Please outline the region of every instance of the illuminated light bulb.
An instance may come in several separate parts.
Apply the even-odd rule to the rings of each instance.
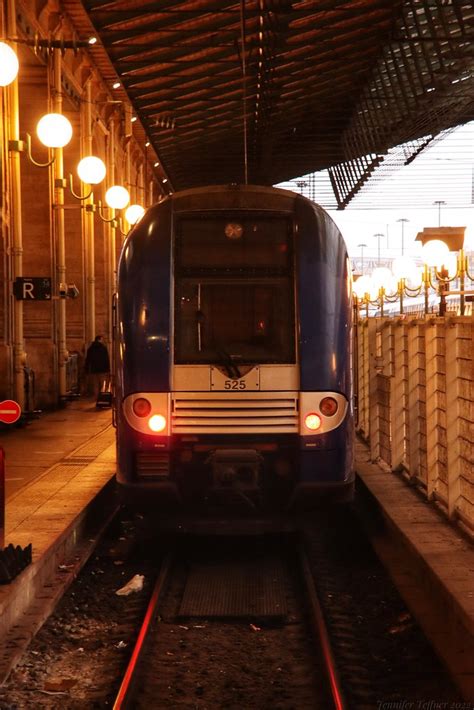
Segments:
[[[448,256],[446,258],[443,263],[443,266],[447,269],[449,278],[456,276],[457,272],[457,254],[453,252],[449,252]]]
[[[464,245],[464,249],[467,251],[474,251],[474,223],[472,222],[467,224],[465,232]]]
[[[117,209],[121,209],[127,206],[129,202],[130,197],[128,191],[122,186],[114,185],[107,190],[105,197],[106,202],[109,207]]]
[[[369,296],[369,299],[373,301],[374,300],[378,298],[379,294],[380,286],[376,283],[374,281],[371,274],[370,278],[369,276],[368,290],[367,292]]]
[[[77,166],[77,173],[82,182],[89,184],[98,184],[104,180],[106,173],[106,167],[104,163],[100,158],[93,156],[89,156],[82,159]]]
[[[36,130],[39,140],[46,146],[50,148],[61,148],[67,145],[71,141],[73,131],[71,123],[66,117],[61,114],[55,113],[50,113],[43,116],[38,122]]]
[[[412,280],[417,279],[417,268],[413,259],[407,256],[400,256],[395,259],[392,264],[392,271],[397,280],[404,279],[408,280],[408,279]]]
[[[320,416],[316,413],[313,412],[306,415],[305,420],[305,425],[309,430],[314,431],[318,430],[321,426],[321,420]]]
[[[93,36],[91,36],[90,38],[89,36],[88,43],[89,45],[93,45],[97,43],[97,37]]]
[[[363,275],[356,280],[353,285],[353,290],[356,295],[360,298],[364,297],[366,293],[370,294],[372,286],[371,278],[367,275]]]
[[[374,285],[377,288],[385,287],[388,281],[394,277],[390,269],[386,267],[376,267],[370,276]]]
[[[159,414],[158,415],[154,415],[149,419],[148,424],[149,428],[154,432],[159,432],[163,431],[166,427],[167,422],[165,417]]]
[[[6,86],[13,82],[17,76],[19,68],[19,62],[16,54],[10,46],[4,42],[0,42],[0,86]]]
[[[117,89],[120,88],[121,85],[120,82],[114,82],[112,86],[113,89]]]
[[[130,225],[134,225],[141,219],[145,212],[144,208],[140,205],[136,204],[132,204],[126,209],[125,214],[126,219]]]
[[[448,257],[449,249],[446,243],[441,240],[432,240],[425,243],[422,249],[422,257],[423,261],[427,266],[440,268]]]

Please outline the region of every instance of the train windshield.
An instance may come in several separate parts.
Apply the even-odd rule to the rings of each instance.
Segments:
[[[175,271],[175,362],[180,364],[191,363],[291,363],[295,361],[294,307],[293,269],[290,251],[289,223],[286,218],[234,219],[213,219],[208,233],[204,228],[208,221],[186,220],[177,236]],[[197,223],[200,236],[207,235],[199,249],[194,228]]]

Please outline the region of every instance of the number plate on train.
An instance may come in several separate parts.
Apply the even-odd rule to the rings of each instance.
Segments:
[[[232,378],[224,374],[216,367],[211,367],[211,390],[218,391],[238,392],[251,391],[255,391],[260,389],[260,372],[259,367],[255,367],[240,378]]]

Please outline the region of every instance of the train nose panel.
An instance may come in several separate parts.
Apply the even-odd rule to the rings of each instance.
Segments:
[[[211,466],[214,487],[226,487],[230,486],[245,490],[255,489],[259,487],[260,474],[263,461],[263,457],[255,450],[249,449],[221,449],[213,451],[205,462]]]

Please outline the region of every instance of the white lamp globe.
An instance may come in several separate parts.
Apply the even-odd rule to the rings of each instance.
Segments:
[[[109,207],[117,209],[122,209],[126,207],[129,202],[130,197],[128,191],[122,186],[114,185],[107,190],[105,197],[106,202]]]
[[[88,184],[98,184],[104,180],[106,173],[106,167],[104,163],[100,158],[93,156],[89,156],[82,159],[77,166],[77,173],[81,181]]]
[[[465,232],[464,243],[464,249],[467,251],[474,251],[474,222],[471,222],[467,224]]]
[[[414,274],[416,270],[416,266],[414,262],[410,257],[406,256],[402,256],[395,258],[392,264],[391,269],[393,273],[397,280],[410,278]]]
[[[368,275],[363,275],[356,280],[353,285],[353,290],[358,298],[363,298],[366,293],[370,294],[372,286],[371,280]]]
[[[449,253],[449,249],[446,243],[441,240],[432,240],[425,243],[422,249],[422,259],[425,264],[430,267],[441,267],[447,258]]]
[[[126,209],[125,214],[126,219],[130,225],[134,225],[141,219],[145,212],[144,208],[138,204],[132,204]]]
[[[4,42],[0,42],[0,86],[6,86],[13,82],[18,74],[19,66],[17,55],[9,45]]]
[[[443,263],[444,267],[448,270],[448,276],[451,278],[456,276],[457,272],[457,254],[454,252],[449,252],[446,258]]]
[[[43,116],[37,123],[36,130],[39,140],[46,146],[50,148],[61,148],[67,145],[70,141],[72,137],[72,126],[69,120],[61,114],[55,113],[50,113]]]
[[[383,287],[387,291],[389,291],[393,282],[394,277],[390,269],[386,267],[378,267],[371,273],[371,279],[374,286],[377,290]]]

